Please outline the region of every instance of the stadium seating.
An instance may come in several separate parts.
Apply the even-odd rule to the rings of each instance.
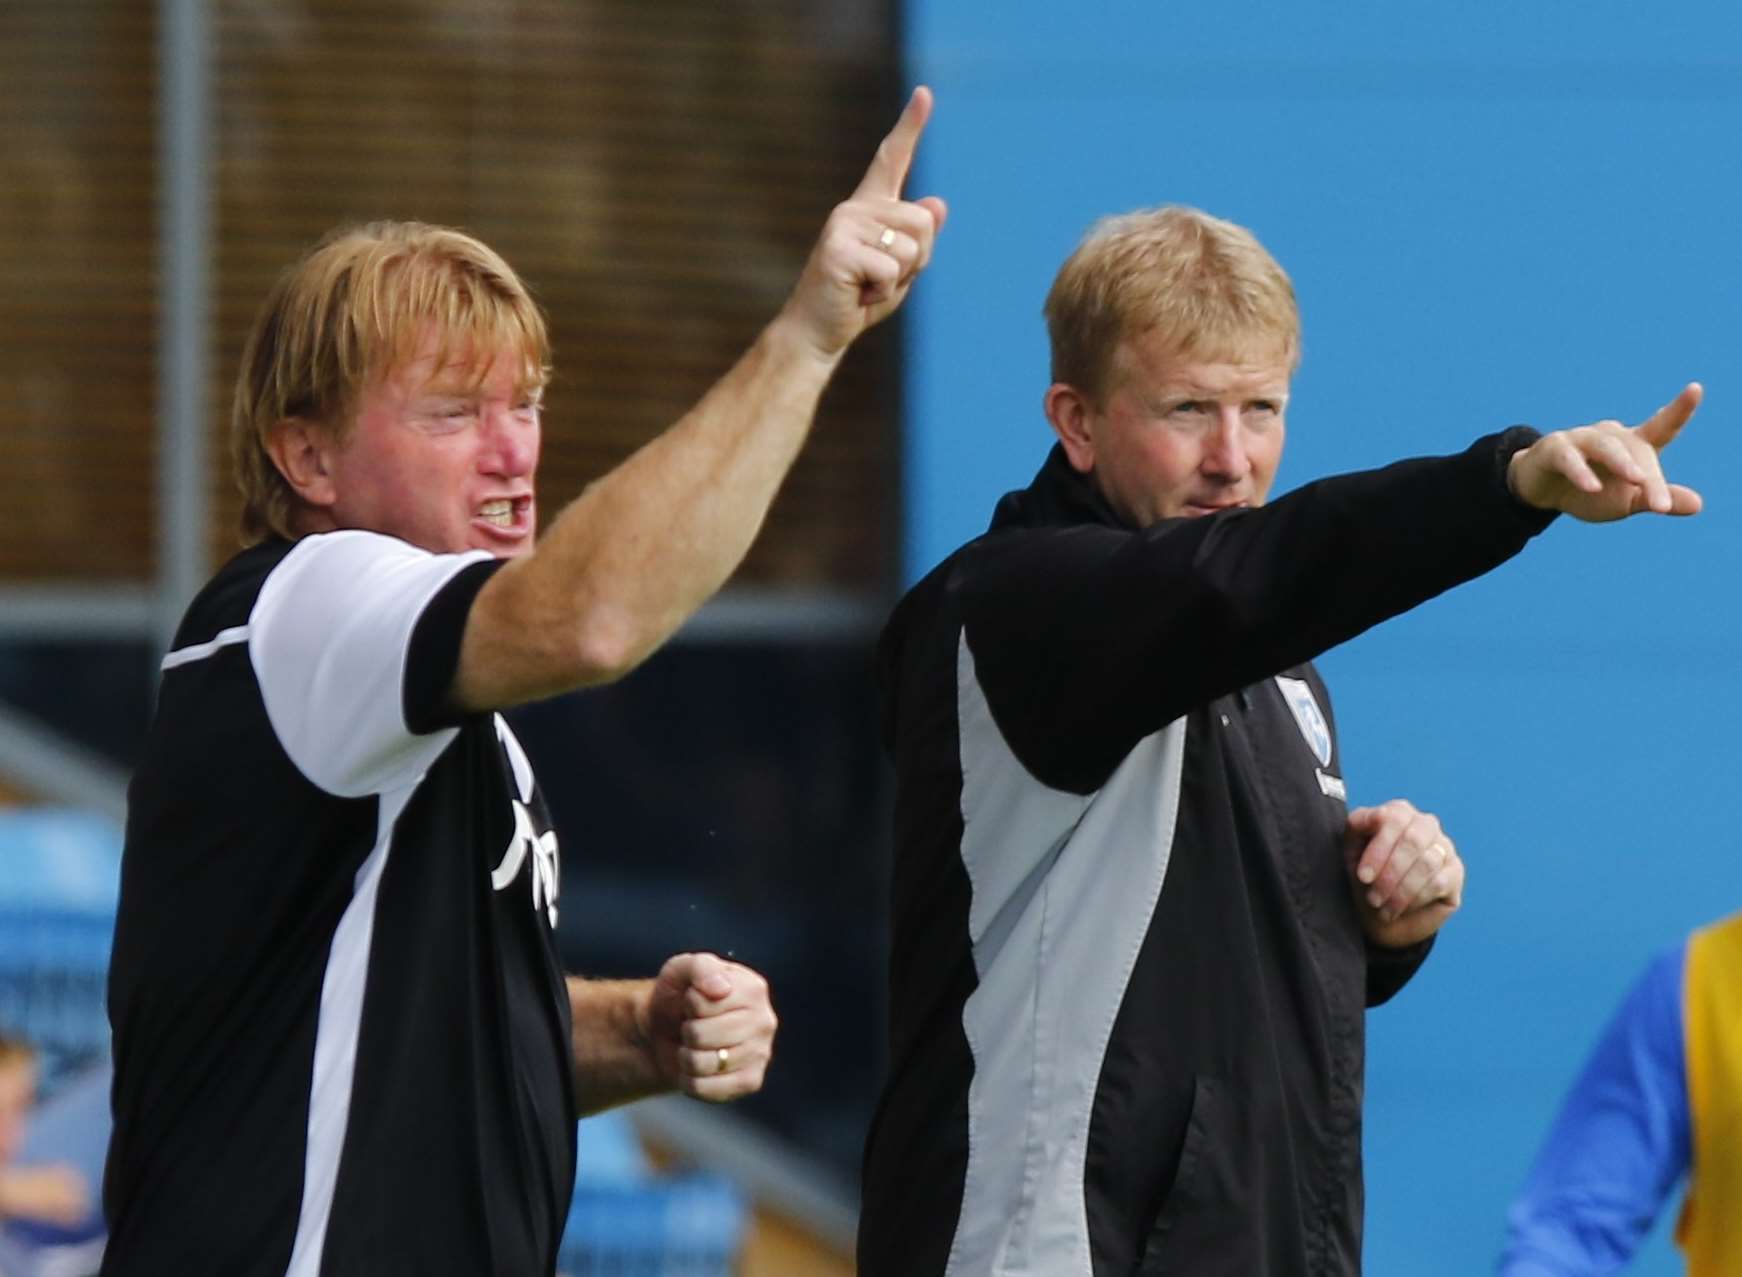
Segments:
[[[0,809],[0,1031],[31,1040],[42,1056],[42,1092],[48,1096],[69,1076],[107,1057],[109,1032],[105,1009],[105,987],[118,890],[122,832],[113,821],[94,813],[61,809]]]
[[[577,1182],[558,1263],[560,1277],[730,1277],[735,1271],[747,1227],[748,1209],[742,1194],[723,1178],[708,1173],[656,1178],[649,1168],[626,1112],[615,1110],[582,1120]]]

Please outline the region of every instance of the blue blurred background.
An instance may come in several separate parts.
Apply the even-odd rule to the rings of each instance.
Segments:
[[[1155,203],[1187,203],[1250,226],[1295,279],[1305,338],[1278,492],[1321,475],[1464,446],[1477,435],[1520,421],[1547,429],[1610,417],[1636,423],[1691,379],[1705,382],[1708,400],[1665,464],[1707,498],[1700,518],[1591,528],[1560,521],[1511,565],[1331,653],[1320,663],[1333,691],[1352,803],[1404,796],[1441,817],[1470,866],[1467,904],[1410,990],[1370,1018],[1367,1269],[1378,1277],[1462,1277],[1492,1268],[1506,1206],[1584,1052],[1646,959],[1694,925],[1742,906],[1731,803],[1742,695],[1732,630],[1738,615],[1732,574],[1742,534],[1736,440],[1742,319],[1734,236],[1742,176],[1742,25],[1728,3],[1337,4],[1010,3],[991,9],[920,0],[908,6],[909,73],[939,96],[915,188],[947,196],[953,213],[907,334],[906,575],[910,581],[983,527],[998,493],[1026,482],[1051,442],[1039,403],[1049,377],[1040,305],[1056,269],[1095,217]],[[1680,1269],[1663,1225],[1633,1272],[1666,1275]]]

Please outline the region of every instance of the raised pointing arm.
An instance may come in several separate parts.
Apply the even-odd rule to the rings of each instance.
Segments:
[[[924,87],[917,89],[852,196],[833,210],[788,302],[736,365],[678,422],[588,489],[559,515],[531,555],[507,564],[481,589],[468,618],[453,694],[456,706],[467,711],[508,706],[620,677],[651,653],[723,584],[745,555],[811,426],[821,393],[852,340],[897,309],[928,260],[947,211],[941,199],[904,201],[900,194],[933,99]]]

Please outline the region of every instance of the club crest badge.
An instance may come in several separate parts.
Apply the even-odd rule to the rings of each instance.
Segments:
[[[1307,682],[1284,676],[1276,676],[1274,680],[1290,710],[1306,742],[1322,767],[1330,765],[1332,745],[1329,726]]]

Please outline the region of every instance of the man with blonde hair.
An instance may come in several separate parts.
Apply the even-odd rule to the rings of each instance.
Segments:
[[[1508,559],[1561,510],[1585,521],[1698,510],[1698,495],[1663,478],[1657,455],[1693,413],[1701,391],[1691,385],[1637,430],[1609,422],[1544,436],[1520,427],[1479,440],[1463,453],[1322,480],[1269,503],[1301,339],[1290,280],[1247,230],[1188,208],[1162,208],[1105,220],[1061,268],[1046,304],[1054,369],[1043,407],[1058,442],[1031,486],[1001,499],[988,532],[954,553],[900,601],[880,643],[885,735],[897,769],[889,1078],[868,1139],[859,1248],[862,1277],[957,1275],[1339,1277],[1360,1272],[1363,1008],[1386,1000],[1410,977],[1462,895],[1465,868],[1437,820],[1402,800],[1348,811],[1327,691],[1309,661],[1332,646]]]
[[[711,954],[678,954],[650,981],[566,979],[557,961],[557,843],[525,754],[497,710],[623,676],[667,638],[739,564],[809,429],[820,394],[850,343],[901,305],[946,215],[942,201],[900,195],[931,97],[919,89],[851,197],[832,212],[788,302],[741,359],[686,416],[567,506],[536,542],[535,478],[548,350],[543,318],[509,265],[477,240],[446,229],[390,222],[340,232],[316,248],[273,289],[247,343],[236,388],[233,437],[250,544],[193,601],[168,653],[149,749],[132,786],[110,986],[116,1124],[106,1174],[109,1276],[358,1277],[552,1274],[573,1183],[576,1115],[662,1090],[724,1102],[760,1088],[776,1023],[761,976]]]

